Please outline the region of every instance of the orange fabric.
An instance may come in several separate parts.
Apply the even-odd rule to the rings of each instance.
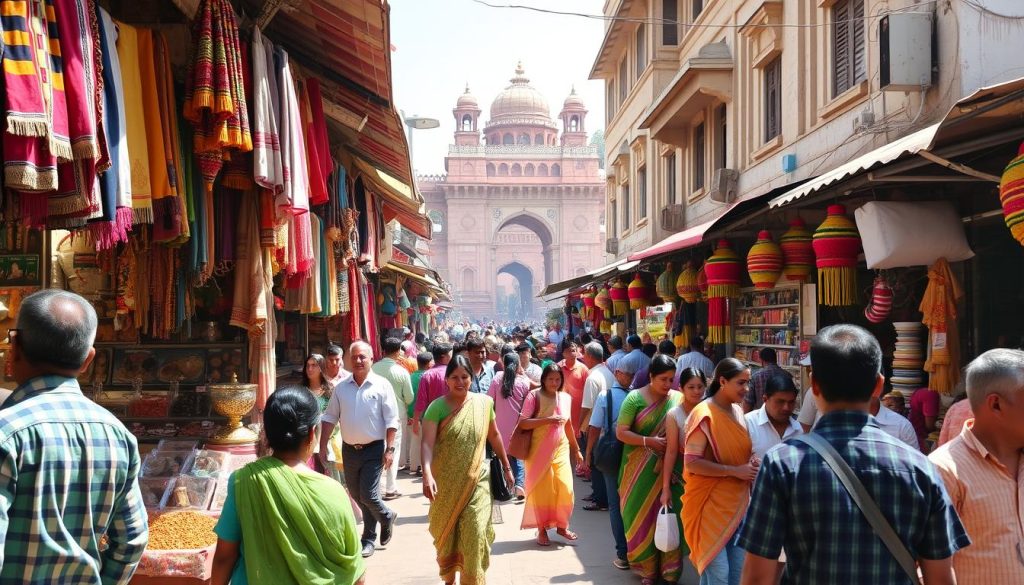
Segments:
[[[582,402],[586,380],[589,375],[589,370],[581,361],[577,359],[573,368],[568,368],[564,359],[557,363],[562,369],[564,380],[563,385],[563,389],[571,398],[571,416],[570,423],[573,428],[575,433],[579,434],[580,419],[582,406]]]
[[[684,465],[685,492],[681,499],[682,508],[681,517],[685,541],[691,548],[690,557],[698,572],[702,573],[733,536],[746,512],[750,499],[750,486],[747,482],[731,477],[711,477],[693,473],[691,465]],[[686,444],[697,434],[707,435],[708,448],[704,458],[723,465],[738,466],[747,463],[752,455],[752,443],[745,426],[741,426],[725,412],[708,400],[695,407],[688,418],[685,431]]]

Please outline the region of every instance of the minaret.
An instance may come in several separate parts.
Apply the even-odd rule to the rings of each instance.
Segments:
[[[480,146],[480,133],[478,125],[479,116],[482,112],[476,99],[471,93],[467,82],[464,94],[460,96],[454,109],[453,114],[456,121],[455,145]]]
[[[578,96],[573,86],[570,94],[564,102],[562,111],[560,115],[563,124],[561,142],[562,146],[587,146],[587,136],[585,128],[585,119],[588,112],[582,99]]]

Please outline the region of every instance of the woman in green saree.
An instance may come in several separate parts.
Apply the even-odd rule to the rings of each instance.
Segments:
[[[340,483],[309,468],[306,463],[312,454],[316,434],[320,421],[320,409],[316,399],[305,387],[287,387],[278,390],[268,398],[264,414],[264,431],[273,453],[243,467],[229,477],[229,492],[215,530],[218,540],[213,566],[213,585],[343,585],[363,584],[364,567],[359,536],[347,493]]]
[[[689,551],[684,541],[679,548],[668,552],[659,551],[654,543],[655,526],[661,503],[661,490],[664,459],[666,448],[666,414],[682,402],[682,393],[671,390],[675,371],[675,361],[667,355],[658,355],[653,358],[650,368],[650,385],[630,392],[621,406],[617,427],[617,436],[624,446],[619,478],[620,503],[627,542],[627,558],[633,571],[639,575],[643,585],[653,585],[660,582],[676,583],[681,575],[683,558]],[[674,482],[671,489],[677,503],[684,489],[681,483]],[[681,466],[678,461],[671,472],[674,478],[680,476]],[[670,516],[678,523],[678,513]]]
[[[489,396],[469,392],[472,380],[472,367],[465,356],[455,356],[448,365],[445,376],[448,392],[428,405],[422,420],[422,443],[423,493],[430,500],[429,529],[434,541],[441,580],[453,584],[459,572],[461,585],[484,585],[489,562],[490,548],[494,539],[488,465],[484,457],[485,443],[489,443],[501,463],[507,485],[514,486],[514,479],[495,420],[494,404]]]

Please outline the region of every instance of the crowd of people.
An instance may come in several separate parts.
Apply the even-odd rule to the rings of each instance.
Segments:
[[[263,436],[271,453],[233,473],[217,532],[213,583],[363,583],[366,558],[392,539],[398,514],[386,503],[400,497],[395,476],[401,469],[421,477],[441,581],[483,584],[491,560],[493,489],[501,482],[523,506],[523,525],[542,547],[559,540],[602,539],[614,567],[635,572],[643,585],[676,583],[688,563],[706,584],[950,583],[1024,584],[1024,489],[1024,351],[997,348],[980,355],[966,367],[966,397],[947,411],[936,449],[928,454],[938,415],[931,396],[911,396],[908,419],[885,389],[880,344],[867,330],[848,324],[821,329],[808,352],[811,386],[801,402],[793,377],[765,352],[766,366],[755,371],[733,357],[711,362],[698,338],[682,353],[669,341],[653,345],[634,335],[608,338],[551,330],[472,331],[462,338],[398,336],[384,339],[382,360],[362,341],[309,356],[303,365],[303,385],[277,389],[263,412]],[[19,386],[0,409],[0,533],[4,538],[0,581],[13,582],[127,583],[147,543],[147,521],[138,484],[138,445],[122,423],[83,396],[75,378],[94,357],[96,316],[90,304],[68,291],[42,291],[23,300],[8,359]],[[608,513],[608,533],[578,534],[571,528],[578,484],[594,488],[583,510]],[[655,536],[674,524],[679,542]]]

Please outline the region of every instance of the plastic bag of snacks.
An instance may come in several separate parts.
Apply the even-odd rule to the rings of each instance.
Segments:
[[[204,510],[208,509],[211,501],[216,484],[216,480],[212,478],[203,478],[186,475],[180,475],[173,479],[166,491],[160,504],[160,510],[183,509],[189,509]]]
[[[186,451],[190,452],[198,448],[198,441],[181,439],[162,439],[154,451],[161,452],[169,452]]]
[[[142,477],[173,477],[183,473],[187,473],[190,469],[194,455],[192,451],[153,451],[143,460],[141,472]]]
[[[140,575],[160,577],[183,577],[204,580],[212,578],[212,566],[216,545],[217,537],[213,530],[218,518],[210,514],[193,511],[177,511],[149,516],[149,543],[138,566],[136,574]]]
[[[207,477],[218,478],[229,474],[231,455],[225,452],[208,450],[200,450],[194,455],[192,467],[188,474],[198,477]]]
[[[164,497],[167,488],[172,478],[155,477],[153,478],[140,478],[139,483],[142,495],[144,506],[148,509],[157,509]]]

